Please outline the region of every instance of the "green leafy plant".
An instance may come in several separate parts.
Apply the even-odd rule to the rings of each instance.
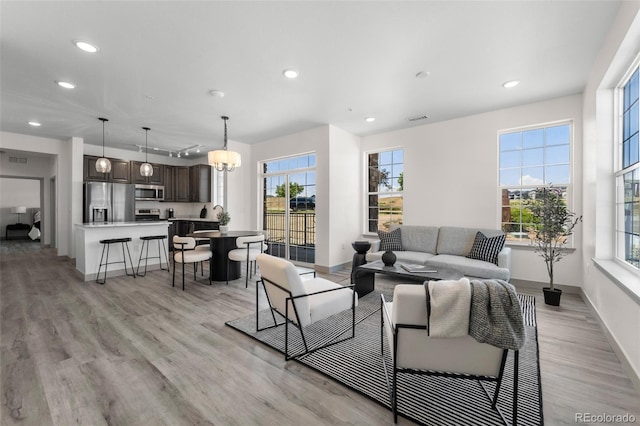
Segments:
[[[562,259],[568,253],[564,248],[568,239],[572,234],[577,224],[582,221],[582,217],[568,210],[560,189],[550,187],[536,188],[535,197],[535,202],[529,206],[536,219],[536,224],[532,230],[532,243],[535,247],[535,252],[544,259],[549,277],[549,290],[554,291],[554,264]]]
[[[230,222],[231,218],[228,212],[222,211],[218,213],[217,217],[220,225],[222,226],[226,226]]]

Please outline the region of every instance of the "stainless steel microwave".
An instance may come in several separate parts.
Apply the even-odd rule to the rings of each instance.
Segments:
[[[135,184],[135,199],[143,201],[164,201],[164,186],[158,185],[151,185]]]

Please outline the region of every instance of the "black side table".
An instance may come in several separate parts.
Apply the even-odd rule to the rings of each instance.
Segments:
[[[17,236],[12,238],[17,239],[29,238],[28,234],[31,228],[32,227],[28,224],[17,223],[19,224],[10,224],[6,226],[5,239],[8,240],[10,239],[10,231],[15,234],[19,234]]]
[[[367,263],[366,258],[366,253],[370,248],[372,244],[368,241],[356,241],[352,243],[352,246],[356,252],[353,256],[352,265],[351,284],[355,284],[355,273],[358,266],[362,265]]]

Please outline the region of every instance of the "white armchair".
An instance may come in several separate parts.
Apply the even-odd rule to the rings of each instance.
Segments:
[[[257,254],[257,261],[261,275],[261,282],[266,295],[273,320],[273,324],[260,329],[258,300],[259,286],[256,286],[256,327],[258,331],[285,325],[285,359],[288,360],[339,342],[355,336],[355,309],[358,300],[353,285],[344,286],[322,278],[314,278],[302,280],[294,264],[284,259],[265,254]],[[309,349],[304,334],[304,327],[348,309],[352,310],[351,336],[338,341],[334,341],[316,348]],[[288,346],[289,322],[298,328],[300,332],[305,350],[301,354],[289,355]],[[276,312],[284,321],[279,323],[276,318]]]
[[[386,334],[393,364],[393,373],[390,386],[391,403],[395,423],[397,421],[398,380],[397,373],[413,373],[498,382],[492,398],[480,382],[493,408],[497,410],[496,405],[507,357],[508,350],[478,342],[471,336],[452,338],[438,338],[430,337],[427,332],[427,305],[425,288],[421,285],[396,285],[392,302],[388,302],[381,295],[381,350],[384,351],[384,334]],[[513,424],[517,424],[517,408],[518,350],[514,352],[513,415]]]

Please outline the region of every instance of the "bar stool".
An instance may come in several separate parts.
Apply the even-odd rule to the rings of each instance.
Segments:
[[[102,245],[103,243],[103,248],[101,256],[99,268],[96,279],[96,283],[102,284],[106,283],[108,265],[111,264],[124,263],[125,274],[128,276],[133,276],[135,279],[135,273],[129,249],[128,244],[132,239],[129,237],[125,238],[119,238],[99,240]],[[110,244],[121,243],[122,245],[123,256],[123,260],[114,262],[108,262]],[[127,266],[125,252],[125,245],[129,258],[129,262],[131,266],[132,273],[130,275],[127,271]],[[100,270],[103,265],[105,266],[104,278],[103,282],[99,280]],[[103,262],[105,251],[106,248],[106,259],[104,263]]]
[[[143,236],[139,238],[142,240],[142,244],[139,261],[136,271],[136,275],[143,277],[146,275],[147,269],[148,259],[153,259],[158,258],[160,263],[160,269],[170,271],[167,252],[163,240],[167,238],[167,235],[155,235],[153,236]],[[148,254],[150,241],[156,240],[158,244],[158,256],[149,256]],[[160,249],[161,245],[165,255],[165,260],[167,265],[166,269],[162,267],[161,249]],[[145,264],[144,273],[140,274],[139,270],[141,265],[141,260],[145,260]],[[146,249],[145,258],[142,257],[145,250],[146,245]]]

